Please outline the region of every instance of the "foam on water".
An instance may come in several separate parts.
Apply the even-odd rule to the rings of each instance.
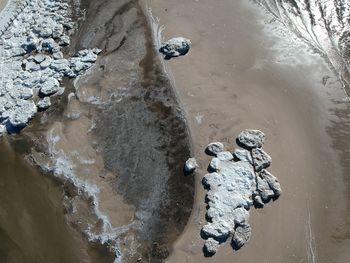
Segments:
[[[85,180],[81,180],[74,172],[75,165],[72,162],[62,149],[58,149],[57,145],[60,141],[60,137],[53,127],[47,134],[48,147],[53,163],[52,167],[49,168],[55,176],[61,179],[61,180],[70,182],[78,190],[79,194],[84,196],[92,200],[91,202],[94,213],[102,223],[102,231],[96,232],[90,223],[84,231],[88,238],[88,240],[92,242],[97,242],[101,244],[108,245],[111,250],[115,253],[115,263],[121,262],[122,257],[119,240],[120,235],[128,231],[133,227],[137,225],[137,221],[134,221],[129,224],[114,228],[112,226],[107,215],[100,210],[99,197],[100,189],[95,185]]]

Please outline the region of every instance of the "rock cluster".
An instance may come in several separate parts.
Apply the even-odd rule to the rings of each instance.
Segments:
[[[237,143],[246,149],[235,149],[233,153],[224,150],[223,144],[218,142],[212,143],[207,146],[206,152],[211,155],[215,155],[209,165],[209,173],[204,176],[202,182],[204,186],[208,191],[206,198],[208,205],[206,216],[208,222],[203,227],[201,231],[203,238],[206,239],[203,250],[207,256],[211,256],[215,254],[220,245],[224,243],[231,237],[231,245],[235,250],[240,249],[243,245],[249,241],[251,234],[251,228],[249,224],[249,209],[253,206],[261,208],[271,200],[275,200],[281,195],[282,191],[278,179],[266,170],[271,164],[271,157],[261,149],[266,136],[261,131],[255,130],[244,130],[237,138]]]
[[[25,126],[38,110],[44,110],[51,106],[50,96],[63,93],[62,81],[63,77],[76,77],[92,66],[101,50],[97,49],[92,49],[79,51],[74,57],[64,58],[61,49],[69,44],[70,36],[74,31],[75,24],[71,19],[71,11],[67,0],[62,1],[54,0],[39,0],[35,1],[24,1],[25,5],[19,5],[11,11],[5,10],[9,21],[0,33],[0,63],[1,67],[0,78],[0,125],[10,132],[17,131]]]
[[[182,37],[175,37],[163,43],[162,44],[159,50],[159,52],[160,52],[165,55],[165,59],[169,59],[173,57],[176,57],[181,56],[187,54],[191,46],[191,41]]]

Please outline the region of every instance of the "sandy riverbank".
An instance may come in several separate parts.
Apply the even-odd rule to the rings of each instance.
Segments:
[[[0,0],[0,11],[6,6],[7,0]]]
[[[345,178],[349,162],[347,152],[349,133],[346,115],[349,110],[342,87],[334,75],[319,56],[311,52],[309,48],[287,34],[259,6],[241,1],[217,1],[214,6],[211,1],[180,1],[148,0],[153,15],[160,18],[160,24],[165,26],[163,37],[183,36],[192,39],[193,47],[188,55],[168,62],[175,79],[176,85],[186,109],[194,140],[195,155],[201,166],[196,175],[196,195],[194,209],[186,230],[176,244],[169,262],[232,262],[253,262],[258,259],[262,262],[344,262],[350,258],[350,254],[346,249],[349,245],[349,221],[347,209],[349,204],[349,185]],[[242,249],[236,253],[228,246],[211,259],[205,259],[202,254],[203,242],[198,233],[204,221],[204,191],[200,182],[209,160],[202,151],[209,142],[221,140],[231,149],[234,143],[234,138],[243,128],[255,128],[263,130],[267,135],[266,149],[274,159],[271,170],[280,180],[285,193],[278,201],[261,210],[251,212],[252,240]]]

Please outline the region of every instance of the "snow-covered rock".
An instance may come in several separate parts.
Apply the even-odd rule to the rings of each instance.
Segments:
[[[195,171],[195,170],[198,166],[198,165],[195,158],[189,158],[185,163],[184,169],[186,173],[191,173]]]
[[[47,79],[41,85],[40,83],[41,88],[40,89],[40,94],[43,96],[49,96],[53,94],[54,94],[59,91],[60,85],[58,80],[52,77]]]
[[[205,253],[206,253],[211,256],[214,255],[217,251],[219,246],[219,242],[212,238],[208,238],[205,242],[204,245]]]
[[[217,158],[221,161],[229,161],[233,160],[233,156],[231,152],[227,151],[222,151],[224,152],[220,152],[217,154]]]
[[[224,145],[220,142],[212,142],[214,143],[210,143],[206,148],[206,153],[212,155],[216,156],[218,153],[223,151],[224,149]]]
[[[252,149],[252,154],[254,169],[258,172],[265,168],[269,167],[272,161],[271,157],[264,151],[260,148],[254,148],[256,149]]]
[[[250,129],[246,129],[239,134],[237,138],[240,144],[249,149],[255,148],[262,147],[263,144],[265,139],[265,134],[259,130]]]
[[[28,121],[32,118],[37,111],[37,109],[33,101],[23,100],[18,100],[16,106],[12,108],[8,111],[8,124],[9,124],[13,127],[17,128],[21,128],[27,125]]]
[[[248,242],[251,236],[251,227],[248,225],[244,225],[242,226],[238,226],[235,231],[234,235],[232,239],[232,247],[236,250],[240,249],[244,244]]]
[[[44,110],[50,107],[51,106],[51,102],[50,97],[45,97],[41,99],[40,99],[37,104],[38,109],[40,110]]]
[[[166,59],[168,59],[172,57],[176,57],[187,54],[191,46],[191,41],[182,37],[175,37],[163,43],[162,44],[159,50],[160,52],[164,54]]]
[[[223,143],[217,143],[209,144],[205,151],[210,155],[216,155],[210,162],[209,167],[213,172],[207,174],[203,177],[202,182],[208,192],[206,196],[207,208],[206,218],[208,221],[202,228],[201,232],[206,241],[203,249],[204,253],[208,252],[207,248],[215,241],[213,250],[208,255],[214,254],[217,249],[217,241],[219,246],[225,242],[228,238],[232,237],[231,245],[235,249],[240,249],[245,243],[249,241],[251,233],[251,228],[249,224],[249,210],[253,205],[258,208],[263,208],[268,201],[277,199],[282,192],[278,179],[264,169],[271,164],[271,157],[260,148],[264,142],[265,136],[262,132],[255,130],[245,130],[238,136],[238,142],[252,151],[237,149],[233,152],[236,158],[234,161],[233,156],[230,152],[223,151],[224,147]]]

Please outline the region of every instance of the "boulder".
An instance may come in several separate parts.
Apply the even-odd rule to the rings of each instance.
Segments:
[[[214,143],[210,143],[206,148],[206,153],[210,155],[216,156],[218,153],[223,151],[224,149],[224,145],[220,142],[212,142]]]
[[[255,171],[259,172],[260,171],[265,168],[269,167],[272,161],[271,157],[264,151],[260,148],[255,148],[251,150],[253,151],[252,152],[253,164]]]
[[[40,65],[41,69],[45,69],[49,67],[51,65],[51,61],[52,61],[50,57],[48,56],[46,56],[45,60],[40,63]]]
[[[22,84],[18,84],[16,85],[10,86],[7,91],[10,96],[15,99],[21,99],[25,100],[29,99],[33,97],[33,90],[22,85]]]
[[[63,33],[63,26],[62,24],[58,24],[53,28],[52,33],[52,37],[55,38],[59,38]]]
[[[39,64],[45,60],[48,56],[44,54],[36,54],[33,58],[34,61]]]
[[[82,62],[80,58],[78,57],[74,57],[70,59],[69,58],[70,67],[75,74],[79,74],[82,71],[90,67],[90,64]]]
[[[24,127],[37,111],[37,109],[33,101],[23,100],[18,100],[17,103],[16,107],[13,107],[10,111],[9,109],[8,118],[8,122],[11,126],[16,128],[20,128]]]
[[[217,154],[217,158],[221,161],[229,161],[233,160],[233,156],[232,153],[227,151],[222,151],[224,152],[220,152]]]
[[[55,60],[51,61],[50,68],[60,73],[65,73],[71,71],[68,60],[64,59],[57,59],[59,60]]]
[[[198,166],[198,165],[195,158],[189,158],[185,163],[184,169],[186,173],[189,173],[187,174],[194,172],[195,170]]]
[[[37,104],[37,106],[39,110],[44,110],[50,107],[51,106],[51,102],[49,97],[45,97],[41,99],[40,99]]]
[[[44,52],[45,51],[52,53],[58,52],[60,49],[59,45],[53,40],[55,39],[49,38],[45,39],[44,39],[41,44],[41,48]]]
[[[244,225],[242,226],[238,226],[235,230],[235,232],[232,238],[232,247],[236,250],[240,249],[243,245],[249,241],[251,234],[251,229],[250,225]]]
[[[79,56],[81,61],[85,63],[92,63],[96,62],[97,58],[97,54],[93,52],[94,51],[89,49],[87,50],[83,50],[78,52],[78,56]]]
[[[60,38],[59,44],[62,46],[68,46],[70,44],[70,40],[69,36],[65,35],[62,35]]]
[[[29,35],[22,44],[21,47],[27,52],[25,53],[30,53],[38,48],[39,40],[33,35]]]
[[[57,79],[53,78],[47,78],[44,83],[41,84],[40,93],[43,96],[48,96],[52,95],[57,92],[59,91],[59,85],[60,85]]]
[[[242,207],[237,207],[239,208],[234,209],[232,213],[233,215],[234,224],[237,226],[238,225],[244,225],[248,224],[249,218],[250,217],[249,213],[246,209]]]
[[[265,139],[265,134],[259,130],[247,129],[245,130],[244,130],[239,134],[237,138],[239,143],[243,146],[249,149],[262,147],[263,144]]]
[[[227,222],[223,221],[219,222],[208,223],[202,227],[202,234],[207,238],[213,238],[218,241],[221,242],[225,242],[229,237],[234,229],[234,227],[230,226]]]
[[[219,242],[212,238],[209,238],[205,241],[204,246],[204,250],[207,255],[210,256],[214,255],[217,251],[219,246]]]
[[[163,43],[162,44],[159,50],[162,54],[164,54],[166,59],[173,58],[171,57],[176,57],[187,54],[191,46],[191,41],[182,37],[177,37],[169,40]]]
[[[40,69],[40,65],[39,65],[33,61],[29,61],[25,63],[25,70],[30,72],[34,71],[38,71]]]

